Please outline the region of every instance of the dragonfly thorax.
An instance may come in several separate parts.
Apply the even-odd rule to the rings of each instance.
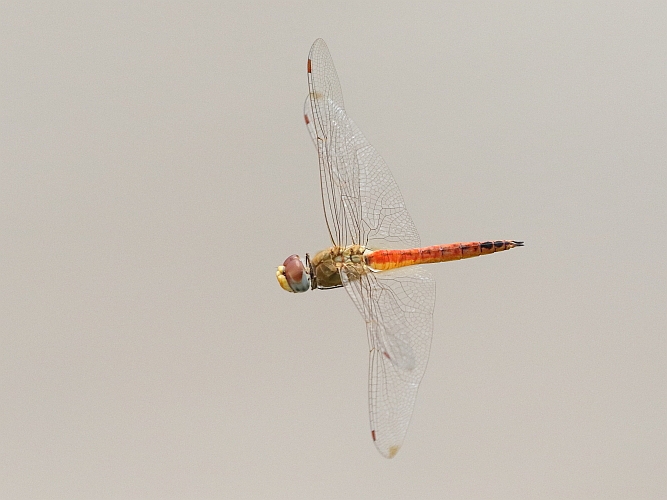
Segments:
[[[369,252],[364,246],[356,245],[351,245],[346,247],[334,246],[319,252],[310,260],[311,272],[313,283],[313,288],[320,288],[324,289],[338,287],[342,286],[340,273],[340,269],[344,267],[347,274],[352,276],[365,274],[368,270],[365,261],[365,254]]]

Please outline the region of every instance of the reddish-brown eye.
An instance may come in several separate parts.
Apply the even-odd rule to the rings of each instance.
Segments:
[[[298,255],[294,254],[289,257],[284,261],[283,266],[285,266],[285,275],[290,283],[297,283],[301,281],[303,276],[304,268]]]
[[[291,289],[296,293],[306,291],[310,288],[310,279],[309,275],[298,255],[295,254],[290,256],[284,261],[283,265],[285,269],[284,274]]]

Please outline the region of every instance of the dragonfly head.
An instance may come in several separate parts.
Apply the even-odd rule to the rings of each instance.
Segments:
[[[281,266],[278,266],[276,274],[279,283],[284,290],[297,293],[304,292],[311,288],[311,282],[308,257],[306,263],[302,262],[298,255],[294,254],[287,258]]]

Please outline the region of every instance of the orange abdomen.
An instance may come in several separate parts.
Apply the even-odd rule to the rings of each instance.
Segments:
[[[433,263],[464,259],[506,250],[523,245],[523,242],[508,240],[500,240],[496,241],[456,243],[445,245],[437,245],[421,248],[394,250],[376,250],[366,256],[366,264],[376,270],[388,270],[411,265]]]

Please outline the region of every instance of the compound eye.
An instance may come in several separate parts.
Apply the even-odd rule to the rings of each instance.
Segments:
[[[310,276],[299,256],[295,254],[287,258],[284,262],[282,266],[284,275],[291,291],[299,293],[307,291],[310,287]]]

